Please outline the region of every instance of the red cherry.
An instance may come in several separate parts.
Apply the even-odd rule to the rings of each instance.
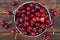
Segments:
[[[41,28],[39,28],[39,32],[42,32],[44,30]]]
[[[50,24],[50,28],[53,29],[54,27],[53,23],[51,26]]]
[[[57,16],[57,12],[55,10],[53,14],[55,16]]]
[[[11,34],[15,34],[15,30],[13,28],[11,31]]]
[[[40,12],[36,12],[36,16],[40,16]]]
[[[31,15],[31,12],[29,11],[27,11],[27,15]]]
[[[46,19],[46,24],[49,24],[50,22],[50,20],[48,19]]]
[[[31,10],[30,7],[25,8],[29,11]]]
[[[32,3],[28,5],[32,8],[34,7],[34,4],[33,5]]]
[[[21,13],[20,9],[19,11],[18,9],[16,12],[17,15],[20,15]]]
[[[21,6],[23,7],[19,8],[23,10],[24,8],[24,6]]]
[[[23,17],[26,19],[24,20],[29,20],[28,16]]]
[[[14,1],[10,4],[12,4],[12,6],[16,6],[17,3]]]
[[[41,17],[45,17],[46,15],[42,13],[41,16]]]
[[[50,40],[51,36],[50,38],[50,35],[46,35],[46,38],[49,40]]]
[[[28,30],[32,30],[32,26],[31,28],[29,25]]]
[[[26,15],[27,14],[23,13],[20,15],[24,18]]]
[[[18,33],[19,32],[16,28],[15,32]]]
[[[34,17],[32,18],[33,22],[36,22],[36,20],[37,22],[36,17]]]
[[[4,22],[1,23],[2,27],[3,26],[7,24]]]
[[[44,8],[41,8],[40,11],[41,13],[45,13],[45,12]]]
[[[36,34],[35,33],[31,33],[32,36],[36,36]]]
[[[42,16],[40,19],[41,22],[44,22],[45,20],[44,16],[43,18]]]
[[[6,11],[7,16],[8,15],[11,15],[12,14],[10,10]]]
[[[17,17],[16,21],[18,22],[19,20]]]
[[[47,34],[42,34],[42,38],[43,36],[45,39],[46,35]]]
[[[35,18],[37,19],[35,20],[40,21],[40,18],[38,17]]]
[[[7,25],[2,26],[6,29],[10,26]]]
[[[43,29],[47,27],[43,24],[41,24],[41,28],[43,28]]]
[[[27,32],[28,31],[23,31],[23,35],[24,33],[26,36]]]
[[[24,26],[28,26],[29,24],[29,22],[25,22],[24,25]]]

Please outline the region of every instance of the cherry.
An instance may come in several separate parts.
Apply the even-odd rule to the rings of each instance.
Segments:
[[[19,11],[18,9],[16,12],[17,15],[20,15],[21,13],[20,9]]]
[[[57,12],[55,10],[53,14],[55,16],[57,16]]]
[[[32,9],[28,6],[26,9],[29,11]]]
[[[53,23],[51,26],[50,24],[50,28],[53,29],[54,27]]]
[[[17,3],[14,1],[13,0],[11,4],[13,5],[11,6],[16,6]]]
[[[38,17],[35,18],[37,19],[35,20],[40,21],[40,18]]]
[[[41,17],[45,17],[46,15],[42,13],[41,16]]]
[[[29,25],[28,30],[32,30],[32,26],[31,28]]]
[[[45,24],[47,24],[51,23],[50,22],[49,18],[48,20],[47,18],[45,22],[47,23]]]
[[[10,26],[7,25],[2,26],[6,29]]]
[[[23,17],[26,19],[24,20],[29,20],[29,17],[27,16]]]
[[[40,12],[36,12],[36,16],[40,16]]]
[[[7,10],[6,13],[7,15],[11,15],[12,14],[10,10]]]
[[[36,36],[36,34],[35,33],[31,33],[32,36]]]
[[[50,38],[50,35],[46,35],[46,38],[49,40],[50,40],[51,36]]]
[[[28,5],[32,8],[34,7],[34,4],[32,3]]]
[[[46,25],[45,27],[45,24],[41,24],[41,28],[45,29]]]
[[[23,13],[20,15],[24,18],[26,15],[27,14]]]
[[[24,31],[23,34],[27,34],[27,31]]]
[[[11,34],[15,34],[15,30],[13,28],[11,31]]]
[[[45,39],[46,35],[47,34],[42,34],[42,38],[43,36]]]
[[[18,22],[19,20],[17,17],[16,21]]]
[[[45,13],[45,12],[44,8],[41,8],[40,11],[41,13]]]
[[[29,22],[25,22],[24,25],[24,26],[28,26],[29,24]]]
[[[45,20],[44,16],[43,18],[42,16],[40,19],[41,22],[44,22]]]
[[[34,17],[32,18],[33,22],[36,22],[36,17]]]
[[[15,32],[18,33],[19,32],[16,28]]]
[[[44,30],[41,28],[39,28],[39,32],[42,32]]]
[[[1,23],[2,27],[3,26],[7,24],[4,22]]]

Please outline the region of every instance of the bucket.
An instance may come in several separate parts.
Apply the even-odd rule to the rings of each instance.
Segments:
[[[14,17],[14,23],[15,21],[16,15],[16,11],[22,6],[25,4],[30,3],[36,3],[34,2],[36,1],[27,1],[29,2],[25,2],[20,5],[17,9],[13,11]],[[38,2],[36,2],[37,3],[41,5],[41,6],[45,8],[48,13],[48,15],[50,22],[48,26],[48,27],[52,24],[51,15],[49,11],[42,3]],[[41,35],[47,31],[47,30],[46,28],[43,32],[35,36],[24,35],[24,36],[31,37],[37,37]],[[15,26],[17,30],[18,30],[20,34],[23,34],[19,29],[17,26]]]

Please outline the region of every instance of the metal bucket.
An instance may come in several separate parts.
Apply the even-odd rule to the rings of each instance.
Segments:
[[[39,2],[36,2],[37,3],[44,7],[47,11],[48,12],[48,16],[50,20],[50,25],[49,23],[48,28],[52,23],[51,16],[49,11],[44,5]],[[29,2],[25,2],[18,7],[17,9],[13,11],[14,17],[14,21],[15,23],[15,19],[16,11],[17,10],[23,5],[28,3],[32,3],[33,2],[34,4],[35,1],[27,1]],[[46,28],[43,32],[35,36],[31,36],[25,35],[23,36],[32,37],[37,37],[41,35],[47,31],[47,30]],[[21,35],[22,33],[17,26],[15,26],[17,30],[18,30]]]

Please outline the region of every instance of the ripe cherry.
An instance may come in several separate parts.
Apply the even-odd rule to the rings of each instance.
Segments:
[[[19,11],[18,9],[16,12],[17,15],[20,15],[21,13],[20,9]]]
[[[49,18],[48,20],[47,18],[45,22],[47,23],[45,24],[47,24],[51,23],[50,22]]]
[[[28,6],[26,9],[29,11],[32,9]]]
[[[29,25],[28,30],[32,30],[32,26],[31,28]]]
[[[6,11],[7,16],[8,15],[11,15],[12,14],[10,10]]]
[[[36,34],[35,33],[31,33],[32,36],[36,36]]]
[[[23,35],[24,33],[26,36],[27,32],[28,31],[23,31]]]
[[[43,18],[42,16],[40,19],[41,22],[44,22],[45,20],[44,16]]]
[[[11,31],[11,34],[15,34],[15,30],[13,28]]]
[[[39,28],[39,32],[42,32],[44,30],[41,28]]]
[[[36,16],[40,16],[40,12],[36,12]]]
[[[51,26],[50,24],[50,28],[53,29],[54,27],[53,23]]]
[[[40,11],[41,13],[45,13],[45,12],[44,8],[41,8]]]
[[[46,35],[46,38],[49,40],[50,40],[51,36],[50,38],[50,35]]]
[[[34,7],[34,4],[32,3],[28,5],[32,8]]]
[[[11,4],[13,5],[11,6],[16,6],[17,3],[14,1],[13,0]]]
[[[45,29],[46,28],[45,24],[41,24],[41,28]]]
[[[5,29],[9,28],[9,26],[7,24],[3,26]]]
[[[3,26],[7,24],[4,22],[1,23],[2,27]]]
[[[18,33],[19,32],[16,28],[15,32]]]
[[[36,22],[36,20],[37,22],[36,17],[34,17],[32,18],[33,22]]]

